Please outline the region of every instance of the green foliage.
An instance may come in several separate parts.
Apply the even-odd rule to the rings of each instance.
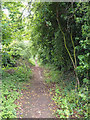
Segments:
[[[74,70],[76,67],[76,73],[78,72],[77,78],[78,76],[80,80],[80,85],[82,85],[84,76],[86,77],[88,73],[89,67],[89,63],[88,65],[89,59],[89,37],[89,33],[88,28],[89,30],[88,17],[88,9],[89,11],[88,5],[90,4],[86,3],[54,3],[50,2],[52,3],[32,3],[32,7],[33,15],[31,13],[29,17],[33,18],[29,21],[30,35],[31,33],[32,43],[33,47],[32,47],[34,55],[38,53],[38,57],[42,63],[47,64],[45,63],[50,63],[56,65],[59,70],[66,71],[72,69],[72,64],[70,59],[66,50],[66,48],[64,45],[66,41],[66,44],[71,57],[73,60],[73,57],[78,60],[76,60],[75,59],[75,63]],[[74,52],[73,53],[73,48],[71,40],[71,34],[72,32],[72,36],[74,48]],[[66,40],[64,43],[62,32],[63,31]],[[79,55],[83,52],[82,58],[81,59],[81,55]],[[60,23],[61,27],[61,30],[59,24],[57,23]],[[58,17],[58,21],[57,19]],[[76,51],[75,49],[76,47]],[[78,68],[77,66],[78,64]]]
[[[45,81],[45,82],[50,83],[60,83],[61,79],[62,81],[63,76],[63,72],[59,71],[60,70],[55,69],[55,66],[54,68],[50,67],[50,66],[49,64],[49,68],[44,71]],[[49,70],[48,71],[48,69],[49,69]]]
[[[90,67],[89,63],[90,53],[89,52],[90,48],[89,37],[89,10],[90,12],[89,7],[88,5],[90,4],[86,3],[82,3],[82,6],[78,12],[82,12],[82,14],[84,10],[85,14],[81,17],[82,16],[77,16],[79,17],[77,18],[82,20],[81,24],[82,23],[81,29],[82,33],[82,37],[81,35],[79,43],[81,44],[76,47],[76,48],[79,52],[78,58],[79,60],[79,65],[76,70],[78,73],[78,75],[81,82],[82,80],[81,84],[82,83],[84,82],[85,85],[85,80],[85,79],[89,79],[89,69],[90,69],[89,65]],[[76,22],[78,26],[79,22],[76,18]]]
[[[50,88],[50,93],[54,95],[53,96],[52,101],[53,99],[57,107],[56,113],[56,117],[61,118],[88,118],[88,97],[89,99],[88,94],[88,89],[87,85],[85,87],[83,83],[83,85],[84,86],[80,87],[79,91],[76,91],[75,88],[75,77],[73,73],[70,72],[72,71],[65,72],[63,73],[57,70],[54,66],[54,69],[53,66],[48,65],[45,70],[44,74],[45,76],[45,81],[48,83],[52,83],[50,84],[54,83],[56,87],[55,87],[51,89]],[[88,80],[86,79],[84,79],[84,80],[85,85],[87,81],[88,83]]]
[[[18,2],[19,3],[15,2],[4,2],[2,5],[2,23],[1,21],[2,29],[2,49],[3,47],[2,52],[2,65],[5,66],[14,66],[15,64],[15,60],[19,58],[20,58],[20,52],[21,48],[19,48],[17,44],[15,46],[15,41],[19,41],[23,39],[22,33],[23,35],[24,33],[24,22],[22,22],[22,12],[21,14],[20,9],[21,9],[25,6],[22,3]],[[13,58],[14,56],[14,60]]]
[[[18,108],[18,106],[14,103],[21,95],[20,96],[21,89],[25,89],[23,88],[23,84],[31,78],[32,74],[30,68],[31,67],[29,67],[24,64],[25,62],[25,60],[23,64],[22,62],[18,67],[11,68],[13,67],[9,68],[11,67],[8,68],[8,67],[3,70],[2,75],[2,110],[1,114],[2,118],[16,118],[16,108]]]
[[[11,75],[7,73],[3,72],[2,75],[2,110],[1,114],[2,118],[15,118],[16,116],[16,110],[15,110],[18,106],[17,107],[14,103],[14,101],[20,97],[20,92],[19,94],[20,90],[20,85],[18,80],[19,78],[15,75]]]
[[[32,18],[30,22],[29,20],[29,25],[31,29],[30,34],[31,32],[32,43],[34,47],[34,50],[32,51],[37,51],[33,54],[38,54],[39,59],[45,64],[47,63],[51,63],[55,65],[60,69],[65,70],[65,69],[69,69],[71,68],[70,64],[70,60],[67,54],[65,49],[63,40],[62,35],[58,26],[57,20],[56,17],[56,10],[59,5],[60,9],[63,9],[63,3],[58,4],[56,3],[32,3],[32,11],[35,13],[32,16],[33,20]],[[65,21],[64,17],[63,16],[61,21],[66,28]],[[65,3],[66,7],[67,6],[70,5]],[[69,40],[69,35],[68,38],[67,36],[68,40]],[[67,57],[67,60],[64,58]],[[38,12],[37,10],[38,8]],[[62,14],[64,14],[63,12]]]
[[[18,75],[16,76],[20,78],[19,81],[28,81],[32,76],[31,75],[31,71],[30,66],[26,65],[25,62],[25,61],[21,61],[20,66],[17,67],[16,70],[15,74]]]
[[[24,59],[30,60],[28,59],[31,58],[31,53],[30,49],[31,43],[30,44],[28,40],[28,44],[26,44],[22,41],[14,41],[7,46],[9,47],[3,47],[2,52],[2,65],[5,66],[10,66],[15,67],[16,61],[21,58]]]
[[[10,66],[14,67],[14,73],[9,75],[7,72],[3,72],[3,92],[2,90],[3,109],[2,114],[3,118],[7,118],[16,116],[16,112],[15,110],[16,106],[12,103],[18,98],[19,94],[18,92],[20,88],[19,84],[27,81],[31,77],[31,73],[28,61],[35,66],[35,62],[34,58],[38,55],[38,62],[43,62],[41,63],[46,64],[50,71],[46,71],[45,75],[47,79],[45,81],[48,83],[58,83],[58,87],[56,88],[54,97],[53,99],[56,103],[58,107],[57,114],[62,118],[76,117],[78,118],[83,117],[87,118],[88,116],[87,104],[88,98],[89,71],[90,67],[89,62],[90,55],[89,51],[90,49],[89,44],[90,46],[89,39],[90,35],[89,30],[89,21],[90,23],[89,15],[90,17],[89,2],[79,2],[71,3],[67,2],[57,3],[50,2],[48,3],[38,2],[32,3],[34,2],[29,2],[27,6],[24,5],[20,2],[4,2],[2,5],[2,20],[1,24],[2,28],[2,68],[7,67],[6,70],[9,70]],[[75,45],[77,63],[76,67],[75,72],[78,73],[77,77],[79,77],[80,83],[80,88],[77,92],[74,90],[75,86],[75,80],[76,82],[75,76],[71,73],[72,68],[72,64],[64,45],[64,43],[66,42],[67,47],[70,52],[72,58],[75,57],[75,52],[73,52],[73,48],[70,36],[72,32],[73,42]],[[23,10],[29,11],[29,15],[24,16]],[[9,15],[5,14],[4,9],[9,11]],[[66,41],[64,42],[62,32],[63,31]],[[58,23],[62,26],[60,30],[60,27]],[[48,64],[52,64],[49,68]]]
[[[84,118],[88,118],[88,93],[87,88],[80,88],[80,90],[81,91],[77,92],[74,90],[68,90],[67,87],[66,87],[62,89],[59,89],[62,87],[58,86],[57,86],[55,90],[55,95],[53,96],[53,100],[54,100],[58,108],[56,112],[56,116],[62,118],[71,118],[69,117],[76,118],[74,117],[78,118],[82,118],[80,117]]]
[[[35,66],[35,60],[32,58],[29,59],[30,64]]]
[[[67,85],[68,83],[68,90],[75,87],[74,84],[75,86],[75,76],[73,72],[74,71],[67,71],[65,72],[58,70],[58,68],[51,64],[50,66],[50,64],[46,64],[45,66],[44,64],[45,72],[44,70],[45,81],[48,83],[56,83],[57,85],[57,83],[62,85],[62,87]],[[69,80],[69,84],[68,82]]]

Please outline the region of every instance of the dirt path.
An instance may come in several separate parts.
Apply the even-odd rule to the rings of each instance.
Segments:
[[[53,112],[54,114],[53,110],[55,109],[53,101],[52,102],[51,97],[49,93],[48,92],[48,88],[46,84],[44,82],[42,72],[43,71],[36,63],[36,66],[32,68],[33,74],[33,75],[32,79],[30,83],[31,84],[27,83],[27,88],[29,89],[25,90],[22,90],[23,95],[20,99],[20,100],[17,101],[17,104],[20,104],[21,106],[17,112],[17,118],[55,118],[55,114],[54,116]]]

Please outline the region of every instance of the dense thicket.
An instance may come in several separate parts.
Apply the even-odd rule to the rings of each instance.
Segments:
[[[69,86],[68,82],[65,89],[62,88],[62,94],[59,87],[56,88],[55,93],[56,91],[54,100],[60,108],[58,108],[58,114],[63,118],[68,117],[76,112],[78,113],[74,116],[83,116],[87,118],[88,114],[88,109],[87,105],[88,99],[88,89],[90,64],[89,63],[90,55],[89,50],[90,52],[90,46],[89,39],[90,35],[89,31],[90,15],[89,2],[59,2],[45,2],[47,3],[41,2],[28,2],[25,6],[24,2],[4,2],[2,5],[2,23],[1,21],[2,29],[2,69],[9,69],[10,66],[17,71],[19,71],[15,73],[15,78],[13,78],[4,73],[3,74],[5,80],[3,80],[3,101],[3,105],[6,105],[7,97],[6,97],[9,93],[8,87],[4,88],[5,84],[9,81],[8,83],[12,81],[19,81],[23,81],[29,79],[29,75],[30,71],[26,61],[32,62],[32,58],[37,58],[39,62],[43,64],[43,65],[48,64],[55,67],[50,73],[48,72],[49,78],[51,74],[51,81],[53,82],[57,81],[59,84],[60,80],[63,85],[62,73],[65,78],[65,73],[69,74],[67,73],[74,71],[75,77],[70,76],[73,79]],[[4,117],[8,117],[13,116],[13,112],[7,113],[7,107],[6,107],[3,114]],[[14,108],[9,105],[8,111],[10,111]],[[75,82],[78,89],[76,93],[76,90],[74,90],[75,84]],[[18,61],[20,62],[21,66],[17,66]],[[13,85],[11,83],[11,90]],[[67,80],[69,81],[69,75]],[[11,96],[8,97],[11,99]],[[65,111],[63,112],[63,108]],[[61,107],[62,110],[60,111]]]
[[[84,77],[88,78],[88,74],[89,66],[88,64],[89,60],[89,19],[89,9],[88,4],[90,3],[63,3],[65,2],[57,3],[30,3],[30,1],[26,7],[23,4],[19,3],[11,3],[7,2],[9,3],[4,3],[3,8],[8,10],[9,14],[7,17],[6,14],[2,14],[2,42],[3,48],[2,52],[3,52],[2,58],[2,62],[5,67],[9,64],[12,66],[16,65],[15,64],[15,60],[21,56],[22,54],[23,53],[19,51],[22,51],[24,43],[20,45],[17,41],[19,41],[28,40],[32,42],[31,48],[30,46],[25,50],[30,52],[28,56],[32,56],[31,55],[35,56],[37,55],[39,60],[40,60],[44,63],[50,63],[56,65],[59,70],[66,71],[72,69],[73,69],[73,65],[75,62],[74,69],[74,70],[78,71],[78,76],[81,80],[81,82]],[[27,9],[28,13],[27,17],[22,16],[25,9]],[[65,36],[65,41],[64,39]]]
[[[88,71],[89,67],[88,63],[89,57],[89,33],[89,9],[88,4],[90,3],[34,3],[32,8],[33,13],[32,18],[30,21],[31,37],[33,42],[33,46],[34,46],[37,52],[39,59],[42,59],[43,62],[46,63],[48,62],[53,64],[56,65],[59,70],[64,70],[64,71],[72,69],[73,62],[75,61],[75,70],[77,70],[79,74],[79,79],[81,79],[81,82],[84,77],[88,77]],[[72,63],[71,57],[73,59],[74,59]],[[65,36],[65,40],[67,41],[64,41],[64,38]],[[65,46],[66,43],[66,48]],[[76,66],[78,65],[79,67]]]
[[[38,56],[38,59],[44,63],[48,63],[53,64],[60,70],[62,71],[66,71],[72,69],[77,73],[78,72],[79,73],[75,75],[80,79],[82,85],[82,83],[83,79],[87,81],[89,75],[88,70],[89,72],[89,49],[90,51],[89,44],[89,3],[63,3],[65,2],[57,3],[51,3],[53,2],[47,3],[33,3],[29,2],[25,8],[24,4],[13,2],[9,3],[9,2],[3,4],[3,10],[7,9],[9,13],[9,15],[5,15],[3,11],[2,18],[2,43],[3,47],[2,52],[2,62],[4,66],[7,66],[9,63],[11,66],[15,66],[15,61],[23,55],[24,55],[25,58],[25,54],[22,53],[28,53],[28,60],[32,55],[34,56]],[[30,44],[28,44],[27,48],[24,52],[23,50],[26,47],[24,42],[22,42],[26,40],[30,40]],[[28,12],[27,16],[23,16],[23,14],[26,9]]]
[[[9,65],[10,66],[15,66],[15,62],[19,57],[20,59],[20,57],[23,52],[21,54],[21,50],[22,52],[23,50],[25,46],[26,45],[22,42],[23,38],[25,40],[23,36],[24,32],[25,23],[23,22],[24,20],[24,18],[22,22],[22,10],[24,6],[24,5],[19,2],[18,3],[16,2],[4,2],[6,3],[2,4],[2,66],[6,66],[5,67]]]

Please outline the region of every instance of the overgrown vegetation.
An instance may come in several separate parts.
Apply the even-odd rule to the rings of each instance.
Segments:
[[[2,118],[16,118],[16,108],[20,107],[18,106],[14,103],[16,99],[17,100],[21,95],[21,90],[24,89],[23,86],[27,81],[28,83],[28,79],[29,81],[31,77],[32,76],[30,67],[24,64],[25,62],[24,60],[21,64],[20,60],[19,63],[18,67],[13,67],[15,68],[10,67],[6,68],[3,68],[2,75],[2,113],[1,111]]]
[[[89,54],[90,49],[89,36],[90,38],[89,27],[90,20],[89,17],[90,15],[89,2],[60,2],[62,3],[56,2],[16,2],[2,2],[2,20],[1,24],[2,28],[2,107],[2,118],[11,118],[16,116],[16,112],[15,108],[17,107],[14,102],[20,94],[19,89],[21,89],[21,84],[24,83],[30,79],[31,72],[30,68],[30,64],[35,66],[35,59],[37,59],[38,64],[45,66],[47,65],[48,72],[45,73],[47,83],[54,83],[56,86],[53,91],[53,99],[57,106],[57,117],[62,118],[67,118],[71,117],[78,118],[85,117],[83,118],[88,118],[88,88],[90,75],[89,77],[90,63],[89,65],[90,52]]]
[[[53,69],[49,66],[49,72],[46,68],[44,75],[45,73],[45,79],[47,83],[51,84],[53,83],[54,85],[55,86],[50,89],[50,95],[51,93],[53,97],[52,98],[57,106],[58,109],[56,111],[56,116],[59,118],[88,118],[88,89],[87,85],[84,84],[81,88],[80,86],[80,90],[78,91],[75,90],[75,77],[73,73],[71,71],[64,73],[64,77],[63,75],[60,71]]]

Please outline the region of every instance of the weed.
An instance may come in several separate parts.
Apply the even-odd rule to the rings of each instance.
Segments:
[[[14,105],[15,100],[16,100],[21,96],[20,94],[22,87],[23,89],[23,84],[25,84],[25,82],[29,80],[31,76],[31,72],[30,68],[24,65],[24,64],[22,65],[17,67],[9,68],[4,69],[2,73],[2,102],[1,117],[4,118],[16,118],[16,108],[18,107],[15,103]],[[14,73],[10,72],[10,70],[12,71],[12,68],[14,72],[13,72]]]
[[[82,86],[78,92],[75,91],[75,77],[71,71],[63,74],[62,72],[57,70],[55,68],[53,69],[45,70],[45,81],[48,83],[53,83],[54,81],[56,88],[52,89],[52,90],[50,88],[50,93],[52,93],[51,91],[54,90],[53,91],[53,96],[52,100],[54,101],[57,106],[58,109],[56,111],[56,117],[61,118],[82,118],[80,117],[88,118],[88,90],[87,86],[85,87]]]
[[[86,90],[82,88],[81,88],[79,92],[77,92],[74,90],[70,90],[70,91],[67,89],[60,89],[59,85],[58,88],[55,89],[55,94],[53,98],[53,99],[58,107],[57,112],[56,112],[59,117],[61,118],[65,118],[74,117],[79,118],[83,117],[87,118],[88,116],[88,98],[87,93],[89,92],[85,92]]]

